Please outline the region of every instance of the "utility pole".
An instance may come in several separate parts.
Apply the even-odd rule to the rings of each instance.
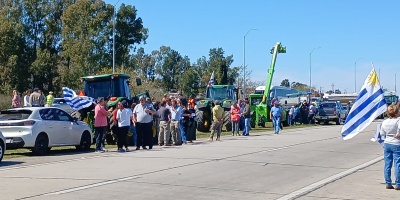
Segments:
[[[397,93],[397,84],[396,73],[394,74],[395,76],[395,88],[394,86],[395,90],[396,95]]]
[[[246,42],[246,37],[249,33],[249,32],[253,30],[258,30],[253,28],[251,30],[250,28],[244,36],[243,39],[243,58],[244,56],[243,61],[244,59],[243,64],[243,87],[244,97],[246,97],[246,48],[245,50]]]
[[[333,82],[331,86],[332,86],[332,91],[335,95],[334,85],[335,86]]]
[[[119,2],[121,0],[118,0],[116,4],[114,5],[113,20],[113,75],[115,72],[115,31],[116,15],[116,6]]]

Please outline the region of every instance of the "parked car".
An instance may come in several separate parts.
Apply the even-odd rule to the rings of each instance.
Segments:
[[[6,150],[6,140],[3,135],[1,131],[0,133],[0,162],[2,161],[4,154]]]
[[[52,147],[59,146],[76,146],[77,149],[88,150],[92,143],[93,134],[89,125],[72,117],[66,112],[61,109],[52,107],[27,107],[23,108],[17,108],[0,111],[0,130],[3,134],[6,140],[7,149],[14,148],[30,148],[35,155],[45,155]]]
[[[53,105],[53,107],[56,107],[61,109],[67,112],[68,113],[72,113],[70,112],[74,111],[66,102],[64,98],[54,98]]]
[[[340,102],[332,101],[327,101],[323,102],[320,102],[318,106],[317,116],[316,114],[315,119],[316,119],[318,124],[319,124],[324,121],[324,124],[328,124],[331,120],[332,121],[336,122],[336,125],[340,125],[346,117],[346,109],[342,106]]]

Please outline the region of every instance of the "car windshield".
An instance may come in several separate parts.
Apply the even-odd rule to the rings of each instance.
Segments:
[[[29,118],[32,112],[31,110],[3,110],[5,111],[1,111],[0,116],[0,120],[4,121],[7,120],[21,120]]]
[[[336,104],[334,103],[321,103],[319,107],[322,108],[336,108]]]
[[[262,99],[262,97],[258,97],[256,98],[252,97],[251,100],[251,105],[259,105],[261,103]]]
[[[232,89],[222,88],[210,88],[208,91],[209,94],[208,95],[207,94],[208,98],[215,100],[226,100],[226,99],[230,100],[234,100],[234,93]]]

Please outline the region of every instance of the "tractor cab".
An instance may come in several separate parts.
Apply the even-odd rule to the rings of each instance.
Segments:
[[[131,95],[129,86],[130,84],[130,76],[127,74],[102,74],[104,75],[99,75],[82,77],[81,80],[83,82],[84,86],[83,94],[86,96],[92,97],[96,99],[100,97],[104,97],[109,99],[108,106],[113,107],[119,102],[123,100],[128,100],[126,101],[131,102]],[[137,79],[136,81],[139,86],[141,81]]]
[[[206,98],[211,100],[213,101],[217,101],[215,100],[221,101],[221,106],[230,108],[232,102],[236,100],[237,99],[238,91],[233,85],[215,85],[207,87],[206,94]]]

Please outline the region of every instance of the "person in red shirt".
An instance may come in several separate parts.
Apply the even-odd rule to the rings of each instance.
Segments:
[[[103,153],[104,151],[102,147],[103,137],[104,134],[108,125],[108,115],[113,109],[111,108],[107,111],[105,108],[106,101],[105,101],[103,97],[99,97],[97,103],[97,105],[95,107],[95,117],[94,115],[95,120],[94,125],[96,137],[96,152]]]
[[[232,130],[232,136],[236,135],[234,134],[236,133],[238,137],[239,135],[239,122],[241,117],[240,112],[240,108],[236,102],[233,102],[233,106],[231,108],[230,115],[231,113]]]

